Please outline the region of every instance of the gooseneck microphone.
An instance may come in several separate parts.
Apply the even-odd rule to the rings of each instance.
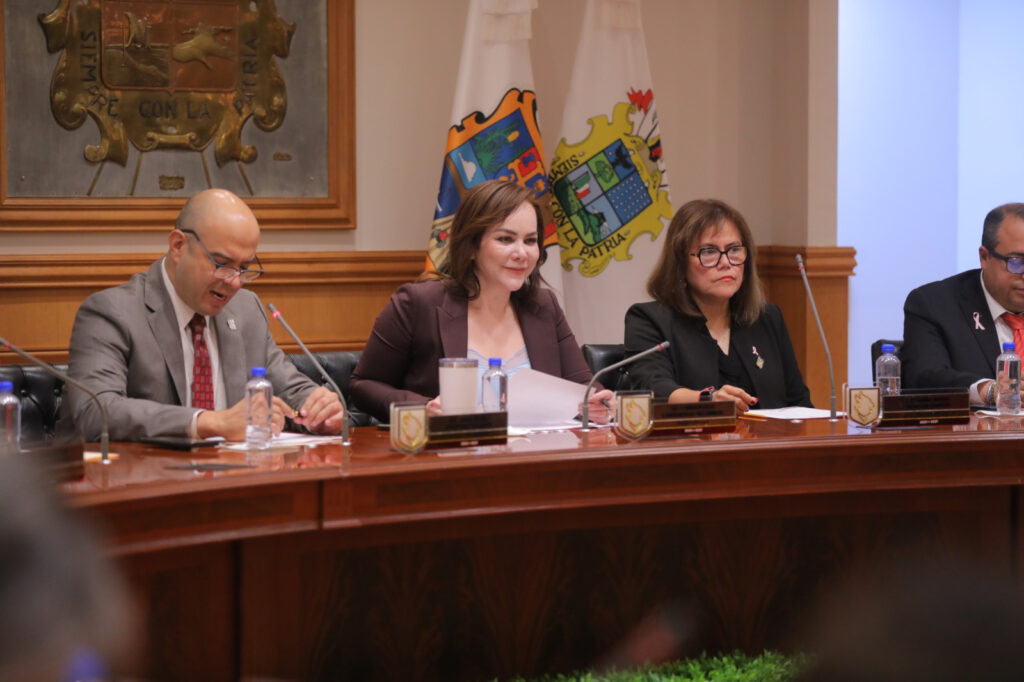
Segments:
[[[664,341],[635,355],[596,371],[587,385],[583,400],[581,415],[583,431],[589,431],[589,407],[588,400],[594,384],[598,377],[611,371],[632,363],[637,360],[653,353],[667,349],[670,345],[668,341]]]
[[[105,407],[96,394],[82,383],[61,372],[48,363],[39,359],[1,337],[0,338],[0,348],[11,351],[43,369],[47,373],[61,380],[67,384],[86,393],[99,410],[101,419],[101,433],[100,440],[101,462],[106,465],[110,463],[109,450],[109,441],[108,416]]]
[[[270,311],[273,317],[278,320],[293,339],[317,369],[324,380],[331,386],[338,396],[344,410],[342,425],[342,445],[350,445],[349,430],[349,423],[350,419],[347,405],[343,393],[334,381],[300,339],[284,319],[282,315],[272,303],[268,303],[267,307]]]
[[[829,348],[814,298],[809,285],[802,257],[798,252],[795,257],[817,326],[824,348],[828,365],[831,388],[830,403],[830,421],[837,421],[836,405],[837,399],[835,380],[834,375],[833,364]]]

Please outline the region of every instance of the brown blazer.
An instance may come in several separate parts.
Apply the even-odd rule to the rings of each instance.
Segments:
[[[390,403],[399,401],[426,402],[439,395],[438,360],[444,357],[465,357],[467,353],[468,319],[467,301],[451,296],[440,281],[425,281],[401,286],[378,317],[350,382],[351,395],[357,407],[382,421],[388,421]],[[553,292],[542,288],[532,301],[516,305],[516,312],[532,369],[580,383],[588,382],[592,376]]]

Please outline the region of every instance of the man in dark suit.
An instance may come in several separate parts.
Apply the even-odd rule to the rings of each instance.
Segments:
[[[902,349],[904,383],[907,388],[952,387],[970,388],[972,405],[994,404],[995,380],[995,361],[1004,342],[1016,342],[1019,355],[1024,349],[1024,277],[1024,203],[1011,203],[992,209],[985,218],[979,255],[981,268],[967,271],[913,290],[905,301],[904,343]]]
[[[185,204],[169,237],[168,254],[123,285],[95,293],[84,302],[77,313],[69,348],[69,373],[95,391],[108,412],[111,440],[131,440],[159,436],[206,438],[219,435],[231,440],[245,439],[245,387],[251,367],[264,366],[274,388],[274,427],[280,431],[286,416],[315,432],[339,433],[345,414],[337,395],[313,383],[290,363],[271,338],[267,317],[257,296],[241,287],[263,273],[256,254],[259,238],[258,221],[245,203],[227,190],[214,189],[200,192]],[[96,406],[80,391],[70,389],[61,412],[89,441],[99,438],[100,418]]]

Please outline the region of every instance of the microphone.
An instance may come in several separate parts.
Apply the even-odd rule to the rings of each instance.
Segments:
[[[611,371],[632,363],[641,358],[651,354],[657,352],[667,349],[670,345],[668,341],[664,341],[635,355],[601,369],[595,373],[586,388],[583,401],[581,417],[582,421],[582,431],[589,431],[589,408],[588,399],[594,384],[598,377]]]
[[[272,303],[268,303],[267,307],[270,311],[273,317],[278,320],[293,339],[317,369],[324,380],[331,386],[338,396],[344,410],[342,425],[342,445],[350,445],[349,430],[349,414],[347,405],[341,390],[284,319],[282,315]]]
[[[830,405],[830,420],[837,421],[836,410],[837,395],[831,354],[817,309],[814,298],[809,285],[802,257],[798,252],[795,257],[817,326],[824,348],[828,365],[831,386]]]
[[[105,407],[96,394],[82,383],[59,371],[51,365],[39,359],[1,337],[0,338],[0,348],[8,349],[41,368],[49,374],[61,380],[67,384],[86,393],[99,410],[101,419],[101,435],[100,440],[101,462],[106,465],[110,464],[109,451],[109,443],[108,416]]]

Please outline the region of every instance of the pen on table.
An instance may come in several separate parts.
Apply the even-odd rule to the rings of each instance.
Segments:
[[[755,421],[767,421],[767,418],[759,415],[753,415],[742,413],[744,414],[737,415],[739,419]]]

